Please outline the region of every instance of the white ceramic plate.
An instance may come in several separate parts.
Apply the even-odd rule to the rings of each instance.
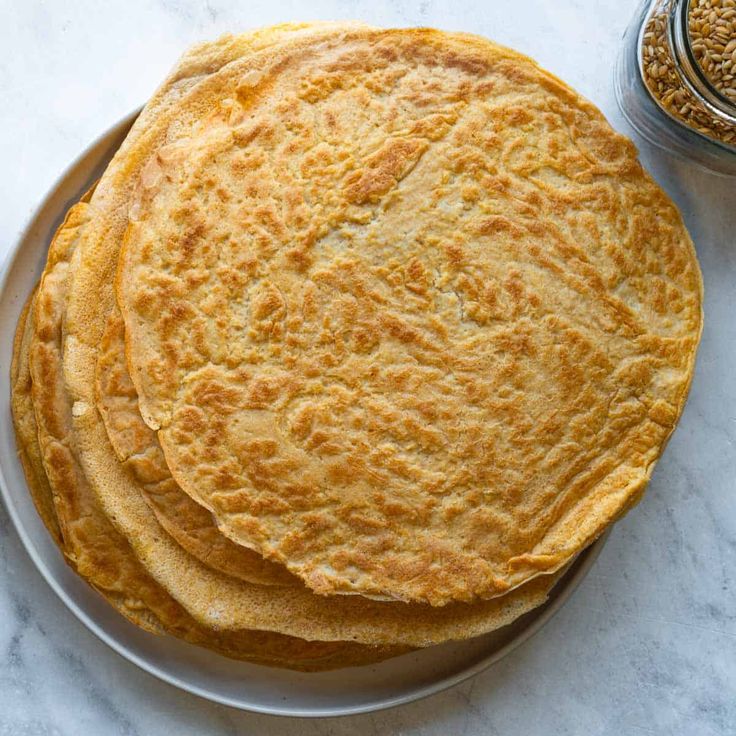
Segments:
[[[8,256],[0,280],[0,410],[6,431],[0,433],[0,489],[10,516],[31,558],[54,591],[87,628],[121,655],[158,678],[204,698],[246,710],[279,715],[323,717],[373,711],[416,700],[459,683],[504,657],[542,627],[565,601],[588,572],[604,543],[604,538],[583,553],[554,590],[547,604],[499,631],[465,642],[451,643],[412,653],[374,666],[342,670],[332,673],[304,674],[232,661],[170,637],[152,636],[130,624],[67,567],[37,515],[26,486],[11,427],[9,373],[15,324],[25,301],[42,270],[51,237],[67,210],[101,174],[138,113],[134,113],[102,136],[73,163],[39,207],[13,251]]]

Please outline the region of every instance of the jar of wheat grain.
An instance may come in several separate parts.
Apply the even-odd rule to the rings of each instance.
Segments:
[[[623,114],[637,131],[650,142],[682,156],[712,171],[725,175],[736,176],[736,0],[647,0],[640,8],[624,36],[624,46],[616,67],[615,80],[616,95]]]

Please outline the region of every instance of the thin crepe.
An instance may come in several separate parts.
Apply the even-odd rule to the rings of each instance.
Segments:
[[[598,109],[525,57],[479,38],[427,30],[356,29],[285,43],[236,61],[180,102],[177,129],[143,153],[117,276],[117,296],[125,322],[127,359],[143,418],[157,433],[172,475],[182,490],[211,510],[223,534],[285,566],[319,594],[355,593],[442,605],[502,595],[541,574],[557,571],[639,498],[685,404],[702,324],[702,283],[693,247],[676,207],[642,169],[632,144],[610,128]]]
[[[106,514],[124,535],[147,570],[200,622],[217,629],[259,628],[318,640],[353,640],[369,644],[400,644],[420,646],[478,635],[502,626],[542,603],[558,576],[540,578],[509,596],[474,605],[457,604],[434,610],[431,606],[380,602],[352,596],[329,600],[299,587],[258,586],[216,573],[191,556],[162,531],[142,497],[140,488],[119,463],[96,405],[95,372],[109,312],[113,309],[112,271],[127,222],[127,209],[132,191],[130,184],[153,146],[183,133],[188,117],[178,107],[169,115],[160,115],[145,128],[138,127],[136,140],[128,140],[106,171],[91,202],[93,212],[74,259],[65,325],[64,375],[74,405],[73,428],[82,466]],[[214,80],[215,75],[199,84],[185,99],[198,100]],[[307,42],[307,35],[292,42],[297,45]]]

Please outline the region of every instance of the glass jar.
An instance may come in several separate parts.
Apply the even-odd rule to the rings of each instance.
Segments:
[[[631,125],[649,142],[688,159],[709,170],[726,176],[736,176],[736,0],[646,0],[641,5],[624,35],[624,44],[615,68],[614,81],[617,100],[622,112]]]

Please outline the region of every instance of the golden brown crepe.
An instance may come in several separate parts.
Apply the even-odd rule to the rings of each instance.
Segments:
[[[141,498],[141,488],[117,460],[96,405],[95,373],[107,319],[107,305],[113,306],[110,263],[114,263],[127,219],[124,215],[133,189],[130,184],[151,146],[163,139],[177,136],[186,128],[186,104],[168,114],[162,115],[144,129],[138,127],[138,137],[132,143],[129,139],[103,175],[92,203],[94,214],[83,236],[71,270],[73,278],[68,301],[64,362],[65,375],[74,405],[74,431],[85,473],[109,518],[129,542],[146,568],[197,620],[210,627],[224,629],[259,628],[319,640],[353,640],[371,644],[399,644],[423,646],[451,639],[471,637],[501,627],[544,601],[557,576],[534,581],[508,597],[471,606],[460,604],[439,610],[423,604],[409,606],[358,598],[325,599],[298,586],[266,588],[219,574],[191,556],[164,533]],[[212,75],[181,100],[197,100],[218,75]],[[321,39],[331,37],[328,31],[319,31]],[[305,35],[290,43],[307,43]]]
[[[596,108],[524,56],[476,37],[434,31],[357,29],[288,40],[232,63],[178,103],[176,126],[158,126],[149,145],[127,159],[126,181],[138,181],[129,223],[115,223],[115,238],[101,233],[88,248],[109,264],[128,225],[117,280],[128,362],[144,420],[157,433],[173,478],[185,492],[211,510],[221,531],[236,542],[282,564],[319,594],[354,593],[441,605],[500,596],[541,574],[559,570],[639,497],[685,403],[701,329],[701,279],[692,244],[674,204],[639,166],[633,145],[613,131]],[[110,299],[90,268],[76,278],[70,309],[69,383],[83,400],[101,326],[87,333],[92,306]]]

